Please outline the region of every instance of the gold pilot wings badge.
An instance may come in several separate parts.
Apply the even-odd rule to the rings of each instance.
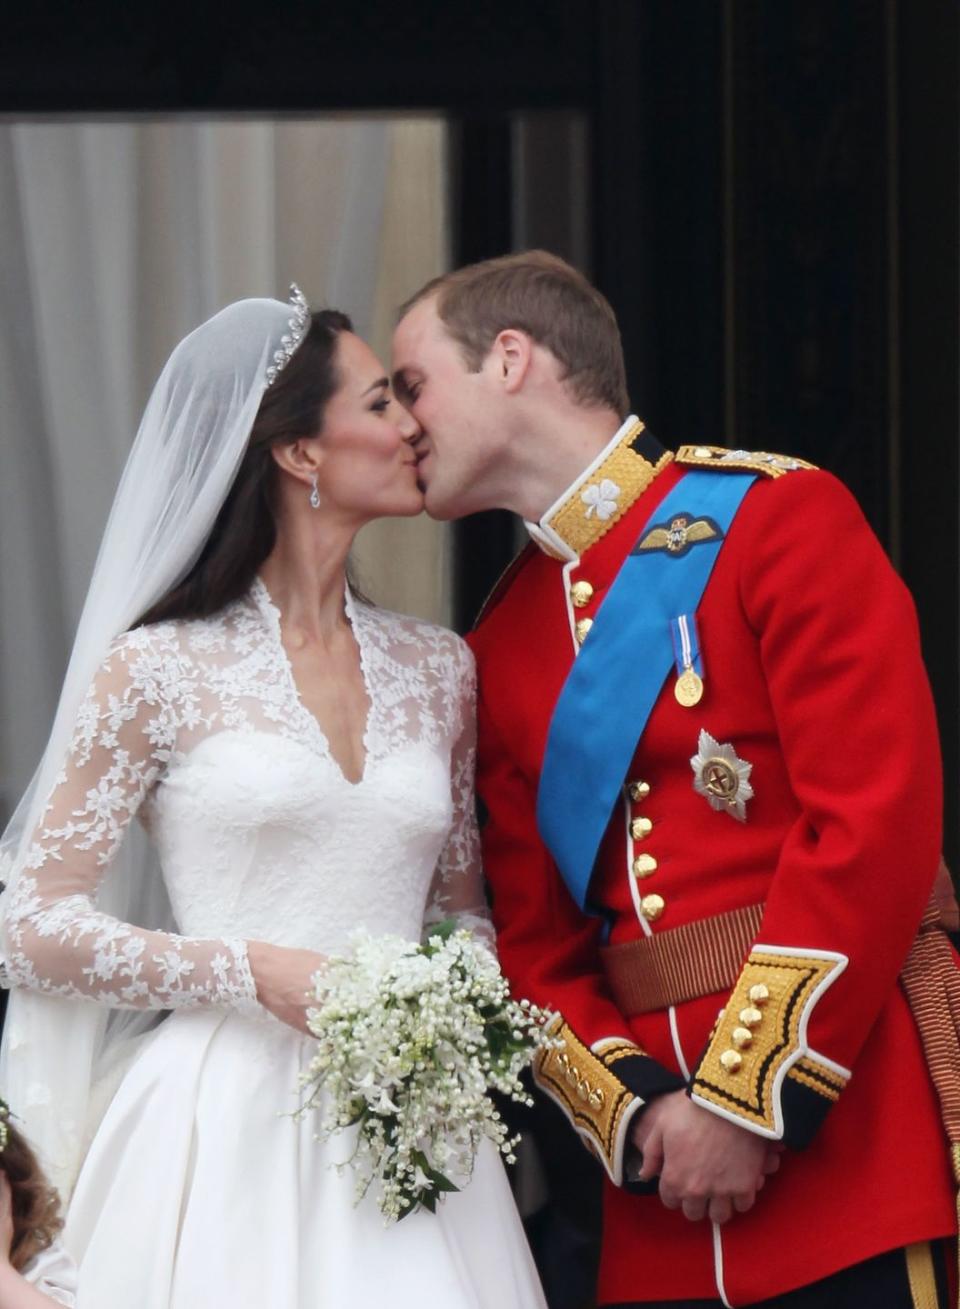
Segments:
[[[717,524],[709,517],[695,517],[687,512],[673,515],[670,521],[653,525],[634,548],[634,554],[662,551],[674,557],[682,557],[695,545],[702,542],[722,539],[723,533]]]

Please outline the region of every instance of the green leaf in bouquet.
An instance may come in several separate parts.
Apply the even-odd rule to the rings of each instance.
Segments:
[[[458,925],[455,919],[450,918],[430,926],[426,934],[427,940],[422,949],[429,957],[436,953],[436,948],[429,943],[434,938],[439,938],[442,944],[451,938],[458,929]]]

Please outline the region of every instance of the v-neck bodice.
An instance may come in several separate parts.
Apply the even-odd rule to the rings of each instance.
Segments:
[[[256,939],[328,953],[342,947],[355,926],[418,939],[425,915],[485,914],[472,791],[474,760],[473,658],[452,632],[368,605],[346,592],[347,613],[358,643],[368,701],[364,771],[356,784],[345,777],[316,718],[301,700],[281,638],[279,614],[259,578],[245,596],[209,619],[159,623],[127,633],[115,642],[81,709],[68,760],[52,794],[43,828],[35,834],[7,919],[13,980],[58,993],[93,995],[110,1003],[169,1006],[199,1002],[211,994],[251,998],[252,983],[245,971],[245,940]],[[178,927],[188,938],[136,930],[98,912],[96,888],[127,825],[138,811],[154,841]],[[44,943],[56,932],[60,943],[55,954]]]
[[[291,659],[283,642],[280,611],[259,574],[254,580],[251,590],[251,598],[264,615],[266,627],[276,640],[279,659],[285,667],[291,694],[291,712],[302,719],[304,738],[310,739],[317,752],[327,758],[339,771],[344,782],[350,785],[361,785],[365,779],[370,752],[370,735],[375,710],[371,690],[367,656],[365,650],[366,638],[354,598],[348,584],[344,587],[344,610],[358,649],[361,676],[367,699],[367,708],[361,740],[362,763],[359,777],[355,779],[348,776],[342,764],[335,756],[328,735],[316,715],[305,702],[297,683]]]

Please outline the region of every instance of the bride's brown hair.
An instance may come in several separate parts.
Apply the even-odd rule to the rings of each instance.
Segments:
[[[279,471],[270,448],[319,434],[326,406],[341,384],[335,358],[339,333],[354,330],[348,315],[327,308],[313,313],[305,338],[262,399],[240,467],[198,559],[186,576],[139,618],[133,626],[174,619],[205,618],[247,593],[257,570],[273,549],[276,540],[275,491]]]
[[[32,1258],[50,1246],[63,1225],[59,1196],[43,1175],[35,1154],[22,1134],[7,1120],[7,1142],[0,1156],[0,1168],[9,1180],[12,1199],[13,1237],[9,1260],[16,1271],[22,1271]]]

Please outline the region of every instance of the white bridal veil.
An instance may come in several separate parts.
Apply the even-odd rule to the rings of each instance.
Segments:
[[[247,299],[228,306],[187,336],[173,352],[155,385],[118,487],[80,619],[52,730],[36,773],[0,840],[0,870],[10,895],[63,762],[83,698],[112,641],[186,575],[200,553],[238,469],[263,393],[300,343],[309,325],[309,309],[295,285],[288,305],[272,299]],[[65,999],[16,988],[11,992],[0,1058],[0,1089],[37,1150],[51,1180],[68,1196],[111,1080],[133,1038],[160,1020],[157,1015],[107,1009],[93,1001]],[[104,880],[97,904],[107,912],[146,927],[168,927],[169,908],[143,832],[134,824]]]

